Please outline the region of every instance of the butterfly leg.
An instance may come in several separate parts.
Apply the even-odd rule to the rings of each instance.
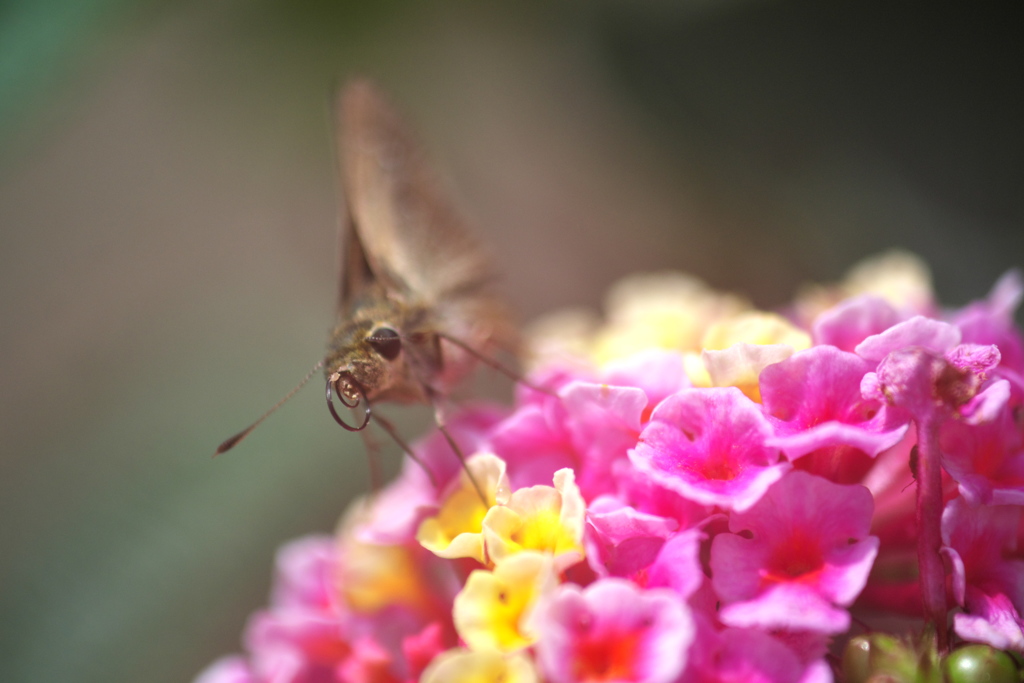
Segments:
[[[459,460],[462,467],[485,507],[489,507],[490,503],[482,488],[469,468],[466,457],[447,427],[444,409],[436,393],[428,388],[427,394],[434,411],[435,424]]]
[[[382,477],[380,469],[380,444],[372,435],[369,430],[362,430],[360,434],[363,440],[367,458],[368,470],[371,486],[371,491],[375,493],[379,492],[382,487]]]
[[[427,475],[432,485],[437,489],[439,485],[434,474],[416,454],[400,435],[392,423],[379,414],[375,413],[374,418],[377,424],[391,437],[404,453],[418,465],[420,466]]]

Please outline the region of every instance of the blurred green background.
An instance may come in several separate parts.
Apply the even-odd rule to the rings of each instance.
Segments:
[[[931,263],[942,300],[955,305],[983,294],[1001,272],[1024,261],[1023,53],[1012,9],[883,2],[780,2],[732,0],[378,1],[254,0],[0,0],[0,681],[185,682],[219,654],[236,650],[247,613],[265,602],[274,548],[301,533],[330,530],[348,498],[368,486],[361,442],[334,426],[315,387],[301,394],[234,453],[211,461],[213,447],[273,403],[320,357],[333,313],[336,210],[328,103],[337,85],[356,73],[377,78],[418,130],[500,264],[509,297],[526,318],[565,304],[597,305],[606,286],[627,272],[669,267],[689,270],[717,286],[745,292],[763,306],[779,306],[806,280],[833,280],[859,258],[896,245],[916,251]],[[403,430],[413,434],[427,422],[422,412],[410,411]]]

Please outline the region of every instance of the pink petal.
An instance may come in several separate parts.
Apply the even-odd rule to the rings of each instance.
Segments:
[[[868,337],[855,348],[856,353],[868,360],[879,361],[891,352],[908,347],[921,347],[942,354],[959,344],[961,339],[961,334],[958,328],[953,325],[921,316],[917,316],[898,324],[881,333]]]
[[[616,484],[612,474],[613,464],[617,461],[626,461],[628,450],[636,444],[640,431],[640,419],[648,400],[643,390],[633,387],[620,387],[580,382],[573,382],[560,391],[567,416],[566,422],[575,451],[580,455],[582,462],[578,470],[580,488],[587,499],[616,490]]]
[[[756,405],[737,388],[685,389],[663,401],[655,410],[630,458],[637,467],[662,485],[697,503],[736,509],[748,509],[790,466],[780,463],[778,450],[764,446],[764,441],[771,435],[771,427]]]
[[[712,626],[704,620],[698,620],[698,634],[691,651],[688,667],[680,681],[687,683],[802,683],[804,667],[794,652],[783,643],[761,630],[734,628],[728,628],[716,633]]]
[[[954,615],[954,628],[958,636],[968,641],[988,644],[995,648],[1005,650],[1024,651],[1024,620],[1019,612],[1007,596],[1003,594],[989,595],[976,591],[970,591],[967,603],[970,613]]]
[[[857,356],[829,346],[818,346],[796,354],[790,358],[766,368],[760,378],[763,405],[775,425],[777,436],[767,439],[766,445],[780,447],[791,460],[820,449],[838,446],[849,446],[873,456],[895,445],[906,432],[907,424],[889,419],[889,415],[878,401],[862,398],[861,381],[874,365]]]
[[[534,615],[539,639],[536,646],[538,660],[547,680],[553,683],[574,683],[581,680],[633,681],[637,683],[672,683],[684,668],[688,649],[694,637],[693,620],[683,602],[675,593],[662,589],[643,591],[630,582],[613,578],[599,580],[583,590],[572,584],[562,584],[539,605]]]
[[[818,316],[813,325],[812,336],[815,345],[832,345],[844,351],[851,352],[868,337],[879,334],[900,322],[902,317],[891,304],[884,299],[873,295],[863,295],[845,300]]]
[[[675,535],[665,542],[652,565],[647,570],[647,588],[669,587],[685,600],[693,596],[703,583],[705,578],[700,562],[700,546],[706,535],[698,529],[691,529]]]
[[[256,683],[256,680],[245,659],[239,656],[230,656],[218,660],[210,665],[199,674],[193,683]]]
[[[993,421],[1009,400],[1011,395],[1010,383],[1006,380],[997,380],[974,396],[960,411],[965,421],[970,424],[979,424]]]
[[[949,420],[943,425],[940,438],[943,467],[958,484],[961,495],[972,505],[1024,505],[1024,445],[1011,411],[1007,410],[983,424],[967,424],[961,421]]]
[[[537,402],[521,406],[510,416],[497,425],[492,432],[487,449],[501,457],[508,465],[508,474],[513,487],[518,488],[549,484],[555,471],[567,467],[576,468],[580,463],[571,443],[568,431],[564,425],[564,409],[558,408],[563,414],[556,419],[550,419],[550,406],[545,402]]]
[[[329,611],[333,609],[336,601],[336,586],[339,551],[335,538],[329,536],[314,535],[294,540],[281,547],[277,552],[274,584],[270,603],[275,608],[299,608]]]
[[[644,391],[648,400],[647,407],[648,411],[669,396],[692,385],[684,369],[682,353],[660,349],[648,349],[609,364],[605,371],[604,380],[607,384],[621,386],[636,387]]]
[[[664,543],[678,527],[678,523],[673,520],[640,512],[608,496],[595,500],[588,509],[586,542],[588,562],[599,576],[631,577],[636,573],[644,570],[653,563]]]
[[[868,489],[858,485],[839,485],[800,471],[794,471],[772,487],[763,498],[747,511],[731,513],[729,533],[718,534],[712,542],[710,562],[713,586],[731,615],[726,623],[738,626],[758,626],[796,630],[813,629],[831,633],[848,621],[845,611],[832,607],[849,605],[863,589],[878,550],[879,539],[867,535],[871,521],[873,502]],[[789,596],[798,602],[788,607],[781,603]]]
[[[807,630],[830,634],[842,633],[850,627],[850,617],[846,610],[836,608],[816,591],[808,587],[794,584],[782,584],[763,592],[756,598],[748,601],[733,603],[722,608],[720,615],[723,623],[736,627],[775,629]]]
[[[1018,306],[1024,293],[1024,284],[1019,271],[1013,270],[1001,277],[985,300],[971,304],[953,316],[953,322],[961,329],[964,342],[986,345],[990,344],[998,346],[1004,364],[1018,371],[1024,370],[1024,343],[1014,321],[1014,312]]]

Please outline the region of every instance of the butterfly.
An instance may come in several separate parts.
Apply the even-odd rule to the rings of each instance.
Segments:
[[[374,417],[371,406],[379,402],[426,403],[434,407],[435,421],[457,454],[462,455],[445,426],[443,404],[456,386],[481,360],[512,376],[516,376],[493,359],[496,352],[517,350],[518,338],[507,308],[494,291],[494,268],[444,190],[411,132],[379,90],[368,81],[354,81],[340,92],[335,108],[337,152],[344,205],[341,221],[337,323],[330,335],[326,355],[302,383],[251,426],[219,445],[217,455],[235,446],[322,368],[325,376],[327,405],[336,421],[349,431],[363,431]],[[335,396],[346,408],[363,410],[362,420],[354,425],[345,421],[335,407]],[[382,416],[376,420],[408,454],[414,455]]]

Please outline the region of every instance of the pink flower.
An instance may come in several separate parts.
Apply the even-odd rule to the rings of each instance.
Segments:
[[[951,348],[944,354],[923,346],[900,347],[885,355],[875,372],[865,375],[861,388],[865,397],[886,401],[890,405],[904,409],[916,420],[939,420],[956,415],[972,424],[992,420],[1010,397],[1010,386],[1007,380],[986,381],[988,371],[1000,363],[998,348],[962,345]]]
[[[779,451],[764,444],[773,431],[756,404],[734,387],[684,390],[666,399],[655,409],[650,422],[641,433],[639,443],[629,456],[635,466],[658,483],[697,503],[741,510],[749,508],[791,466],[780,462]]]
[[[573,445],[567,422],[567,411],[559,397],[545,394],[525,388],[517,391],[518,399],[516,409],[506,419],[495,425],[485,448],[502,458],[509,466],[508,474],[513,487],[524,487],[549,484],[555,471],[565,468],[579,468],[580,458]],[[537,377],[530,378],[534,383],[553,388],[561,387],[573,380],[567,373],[558,373],[553,378]]]
[[[730,514],[729,534],[720,534],[713,541],[711,551],[712,584],[724,604],[720,617],[727,625],[839,633],[849,627],[849,614],[842,608],[852,603],[864,586],[878,549],[878,538],[868,535],[872,511],[872,496],[863,486],[838,484],[796,470],[771,487],[762,499],[746,512]]]
[[[667,539],[678,529],[678,523],[671,519],[640,512],[610,496],[596,499],[587,510],[587,533],[585,538],[588,558],[591,566],[599,576],[617,576],[631,578],[651,565]]]
[[[961,330],[963,342],[981,345],[994,345],[998,346],[1004,364],[1018,373],[1024,372],[1024,343],[1015,325],[1013,315],[1024,294],[1024,285],[1019,271],[1013,270],[1001,277],[985,300],[973,303],[958,312],[952,318],[952,322]]]
[[[693,620],[682,600],[673,592],[662,589],[643,591],[628,581],[610,578],[599,580],[583,590],[572,584],[564,584],[546,597],[535,613],[536,630],[539,634],[537,654],[541,669],[550,683],[577,683],[629,681],[639,683],[670,683],[675,681],[685,666],[687,652],[694,635]]]
[[[881,332],[867,338],[854,349],[857,354],[869,360],[880,361],[891,352],[912,347],[920,347],[939,354],[949,351],[961,342],[961,333],[954,325],[922,316],[916,316],[908,320],[897,324]]]
[[[957,498],[947,505],[942,518],[942,537],[946,552],[953,566],[953,593],[956,600],[967,612],[954,616],[954,628],[959,636],[970,641],[986,643],[994,647],[1024,652],[1024,554],[1017,544],[1020,531],[1021,506],[992,506],[970,507],[963,498]]]
[[[630,506],[640,512],[675,520],[678,529],[690,528],[705,519],[711,511],[709,507],[687,499],[671,488],[664,486],[633,465],[631,461],[616,462],[612,473],[617,485],[617,490],[613,497],[622,503]]]
[[[844,351],[852,352],[863,341],[871,336],[879,334],[902,321],[903,317],[892,305],[882,298],[872,295],[863,295],[845,300],[818,316],[813,325],[813,340],[816,345],[832,345]]]
[[[684,368],[684,359],[681,353],[659,349],[649,349],[609,364],[603,374],[603,382],[613,386],[634,387],[641,389],[647,397],[647,403],[641,421],[646,423],[655,406],[669,396],[692,385]]]
[[[193,683],[254,683],[256,679],[253,676],[248,664],[242,656],[230,656],[215,661],[198,675]]]
[[[816,346],[768,367],[760,375],[763,404],[777,435],[766,440],[767,445],[781,448],[791,460],[811,454],[815,461],[804,465],[815,473],[843,483],[858,481],[870,465],[864,455],[873,457],[899,442],[907,430],[908,420],[894,421],[881,401],[862,398],[860,387],[863,377],[874,368],[873,364],[855,355],[830,346]]]
[[[717,633],[704,619],[698,619],[697,635],[686,672],[680,680],[689,683],[823,683],[832,681],[831,671],[823,661],[819,660],[806,665],[786,644],[762,631],[751,629],[727,628]]]
[[[994,421],[973,426],[960,421],[950,420],[943,424],[940,439],[944,468],[958,484],[960,493],[972,505],[1024,505],[1024,445],[1020,427],[1014,417],[1014,412],[1020,408],[1006,406]]]
[[[246,649],[252,654],[251,664],[255,680],[311,681],[332,671],[351,654],[350,636],[351,620],[335,588],[339,569],[337,545],[334,538],[315,536],[297,540],[283,547],[278,553],[276,578],[269,608],[252,616],[247,627],[245,637]]]
[[[562,389],[559,393],[565,407],[569,437],[575,451],[579,455],[580,487],[587,499],[615,490],[612,468],[616,462],[627,460],[627,451],[636,444],[641,428],[641,417],[649,401],[643,390],[633,387],[619,387],[602,384],[573,382]]]
[[[587,557],[597,576],[616,576],[630,579],[642,587],[670,587],[685,600],[697,590],[704,578],[699,561],[699,546],[705,535],[696,529],[676,533],[677,525],[673,520],[639,512],[628,506],[624,506],[609,498],[596,500],[588,511]]]

